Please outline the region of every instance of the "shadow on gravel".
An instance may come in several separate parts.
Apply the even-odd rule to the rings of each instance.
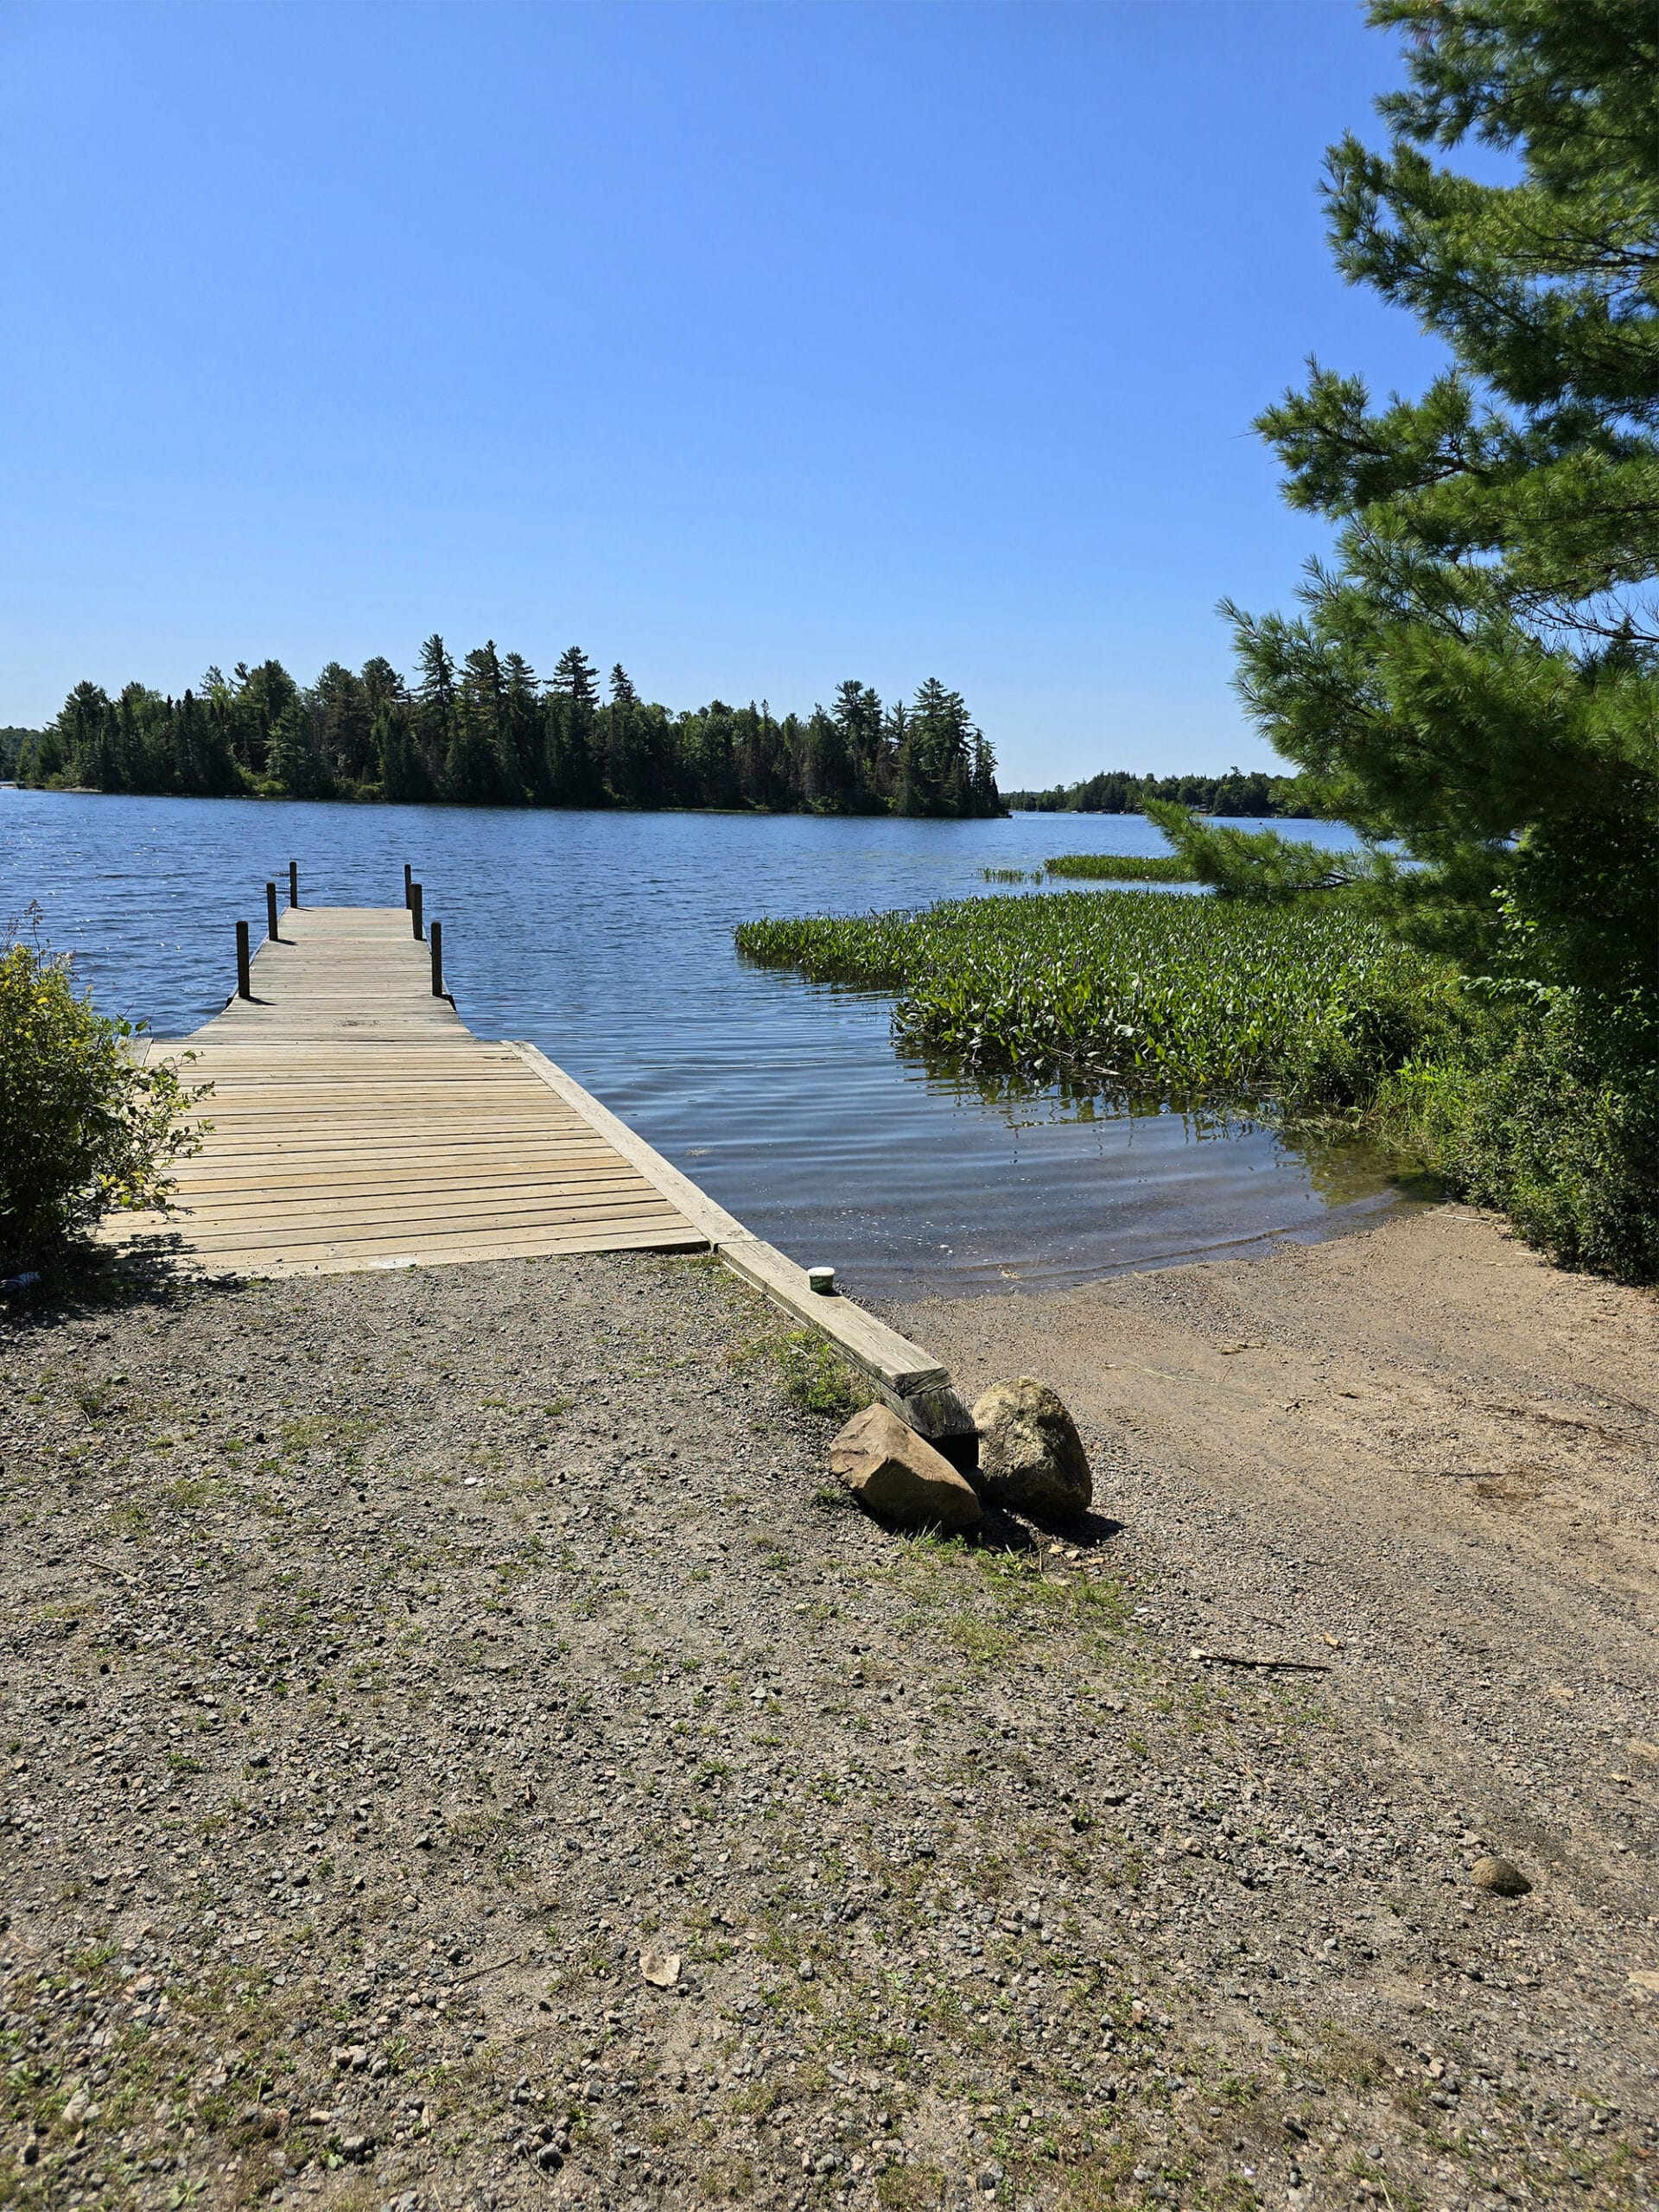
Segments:
[[[76,1248],[39,1273],[37,1279],[0,1293],[0,1323],[18,1333],[41,1333],[96,1315],[181,1306],[224,1295],[242,1287],[239,1277],[183,1275],[176,1265],[182,1243],[176,1235],[162,1234],[115,1255],[95,1246]]]
[[[1055,1548],[1091,1553],[1114,1541],[1124,1533],[1124,1524],[1105,1514],[1092,1512],[1065,1522],[1021,1519],[993,1504],[985,1504],[979,1525],[958,1534],[955,1539],[971,1549],[1038,1555]],[[868,1517],[887,1535],[900,1537],[939,1532],[902,1528],[869,1512]]]
[[[1123,1524],[1107,1515],[1093,1512],[1065,1522],[1020,1518],[988,1503],[979,1527],[965,1538],[975,1548],[990,1548],[1033,1553],[1046,1551],[1054,1545],[1089,1552],[1112,1541],[1123,1533]]]

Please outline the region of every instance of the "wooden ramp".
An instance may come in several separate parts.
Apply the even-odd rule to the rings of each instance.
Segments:
[[[182,1041],[149,1043],[146,1057],[175,1063],[186,1082],[213,1086],[192,1118],[207,1127],[202,1150],[178,1168],[175,1210],[166,1216],[118,1216],[105,1230],[110,1241],[170,1251],[202,1272],[287,1275],[504,1257],[619,1250],[706,1249],[710,1239],[577,1106],[516,1048],[477,1039],[432,988],[429,955],[404,909],[305,908],[283,912],[278,942],[263,944],[251,963],[251,991]]]

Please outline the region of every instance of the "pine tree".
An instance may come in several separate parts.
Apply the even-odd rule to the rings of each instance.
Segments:
[[[598,706],[600,696],[597,673],[579,646],[571,645],[562,654],[556,666],[550,687],[556,695],[568,698],[582,709],[591,711]]]
[[[817,812],[843,813],[853,811],[859,785],[859,764],[852,736],[841,713],[830,714],[816,706],[804,729],[801,768],[801,795],[806,805]]]
[[[378,715],[383,709],[394,702],[405,700],[408,695],[404,678],[390,661],[377,655],[365,663],[359,678],[365,702],[372,716]]]
[[[177,790],[194,796],[203,789],[196,704],[193,691],[187,688],[173,713],[174,762],[173,780]]]
[[[272,658],[251,669],[238,662],[232,676],[232,738],[238,761],[254,773],[266,772],[268,748],[276,721],[298,701],[298,686],[281,663]]]
[[[1413,1069],[1414,1109],[1455,1188],[1508,1210],[1532,1238],[1567,1260],[1650,1280],[1659,1275],[1659,630],[1651,591],[1659,561],[1659,15],[1647,0],[1376,0],[1370,20],[1404,29],[1408,87],[1380,103],[1391,138],[1382,154],[1348,137],[1330,152],[1327,207],[1338,266],[1443,340],[1452,361],[1419,398],[1374,404],[1363,379],[1311,365],[1308,385],[1264,413],[1258,425],[1285,465],[1287,497],[1337,527],[1335,559],[1310,568],[1299,618],[1235,616],[1245,700],[1279,749],[1313,774],[1325,805],[1376,837],[1397,839],[1416,867],[1379,870],[1378,896],[1400,925],[1463,963],[1466,1034],[1445,1063]],[[1433,157],[1473,139],[1510,156],[1515,181],[1480,182]],[[1258,863],[1268,873],[1284,859],[1263,839]]]
[[[1006,812],[995,781],[995,757],[992,747],[982,731],[976,728],[972,733],[972,760],[970,780],[971,812],[980,819],[995,817]]]
[[[20,780],[43,785],[51,785],[62,777],[67,765],[67,753],[60,730],[54,723],[42,731],[30,754],[18,764]]]
[[[371,775],[373,762],[372,711],[359,677],[337,661],[331,661],[321,672],[315,688],[322,753],[332,774],[354,785]]]
[[[417,707],[416,725],[424,772],[435,789],[446,776],[455,737],[457,684],[456,666],[441,636],[435,632],[423,642],[419,652],[419,676],[415,693]]]
[[[930,678],[917,690],[899,760],[897,810],[906,815],[956,815],[969,810],[969,746],[972,725],[962,695],[946,688],[938,678]]]
[[[1659,16],[1644,0],[1380,0],[1370,20],[1404,29],[1409,88],[1381,102],[1391,143],[1379,155],[1349,136],[1330,151],[1326,197],[1334,253],[1344,276],[1408,310],[1449,347],[1453,364],[1418,399],[1373,404],[1364,381],[1313,365],[1308,385],[1264,413],[1258,426],[1285,466],[1287,498],[1338,526],[1335,563],[1310,568],[1300,618],[1235,616],[1245,699],[1278,748],[1323,780],[1332,808],[1376,836],[1399,838],[1421,866],[1396,878],[1393,896],[1408,925],[1478,969],[1587,992],[1659,1022],[1659,634],[1646,592],[1659,568],[1659,295],[1652,283],[1659,215]],[[1511,153],[1518,181],[1480,183],[1431,157],[1472,138]]]
[[[385,800],[402,804],[429,799],[435,794],[416,742],[411,707],[405,698],[386,696],[377,709],[372,728],[375,758],[375,776]]]
[[[834,717],[843,739],[853,776],[849,802],[861,810],[880,810],[890,802],[894,786],[894,758],[880,696],[874,689],[851,678],[837,685]]]
[[[222,687],[219,691],[198,696],[199,734],[198,745],[200,787],[205,794],[218,797],[229,796],[243,789],[243,779],[235,755],[230,699]]]
[[[602,712],[605,780],[609,795],[617,804],[631,807],[646,807],[657,803],[652,788],[652,764],[645,740],[645,728],[634,686],[619,663],[611,671],[609,701]]]
[[[550,684],[546,709],[548,772],[556,804],[581,807],[598,805],[603,799],[603,759],[596,741],[595,720],[599,699],[598,676],[579,647],[570,646],[560,656]]]
[[[100,775],[100,758],[108,697],[101,686],[84,681],[71,690],[57,718],[54,745],[48,754],[37,754],[37,772],[65,775],[73,784],[105,789]],[[54,754],[59,764],[54,770],[41,769],[40,760]]]
[[[772,717],[768,705],[752,702],[732,717],[732,738],[737,801],[768,811],[784,811],[791,805],[792,778],[779,724]]]
[[[322,751],[321,710],[297,694],[275,720],[266,746],[266,772],[292,798],[319,798],[331,796],[334,785]]]
[[[493,641],[467,653],[456,693],[451,745],[444,772],[445,795],[460,803],[481,804],[522,800],[524,787],[510,788],[503,774],[506,692],[505,677]]]
[[[136,683],[125,685],[116,705],[118,742],[120,756],[125,766],[128,789],[150,792],[164,787],[164,779],[158,763],[154,733],[156,715],[163,702],[143,685]]]
[[[544,800],[544,754],[542,741],[542,702],[534,670],[523,656],[512,651],[501,658],[501,671],[504,688],[499,751],[500,775],[504,786],[525,802]]]

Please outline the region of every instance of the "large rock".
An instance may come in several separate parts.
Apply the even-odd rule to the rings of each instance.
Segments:
[[[885,1405],[875,1402],[846,1423],[830,1446],[830,1469],[862,1505],[882,1520],[906,1529],[935,1528],[954,1532],[977,1523],[982,1512],[977,1494],[950,1463]]]
[[[1086,1510],[1092,1499],[1091,1470],[1073,1421],[1057,1393],[1033,1378],[1021,1376],[995,1382],[971,1409],[979,1440],[976,1484],[982,1497],[1001,1506],[1052,1518],[1073,1518]]]

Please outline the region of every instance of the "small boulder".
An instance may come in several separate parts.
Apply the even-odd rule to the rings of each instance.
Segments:
[[[1530,1892],[1532,1883],[1514,1862],[1497,1856],[1484,1856],[1474,1862],[1469,1876],[1474,1885],[1502,1897],[1517,1897]]]
[[[954,1532],[975,1525],[981,1517],[981,1503],[973,1488],[943,1456],[883,1404],[874,1403],[853,1417],[834,1439],[830,1450],[830,1468],[863,1506],[883,1521],[907,1529],[935,1528]]]
[[[1024,1376],[995,1382],[976,1402],[971,1413],[979,1438],[977,1486],[982,1496],[1000,1506],[1053,1518],[1072,1518],[1086,1511],[1092,1499],[1092,1478],[1089,1462],[1074,1422],[1057,1393],[1041,1382]]]

